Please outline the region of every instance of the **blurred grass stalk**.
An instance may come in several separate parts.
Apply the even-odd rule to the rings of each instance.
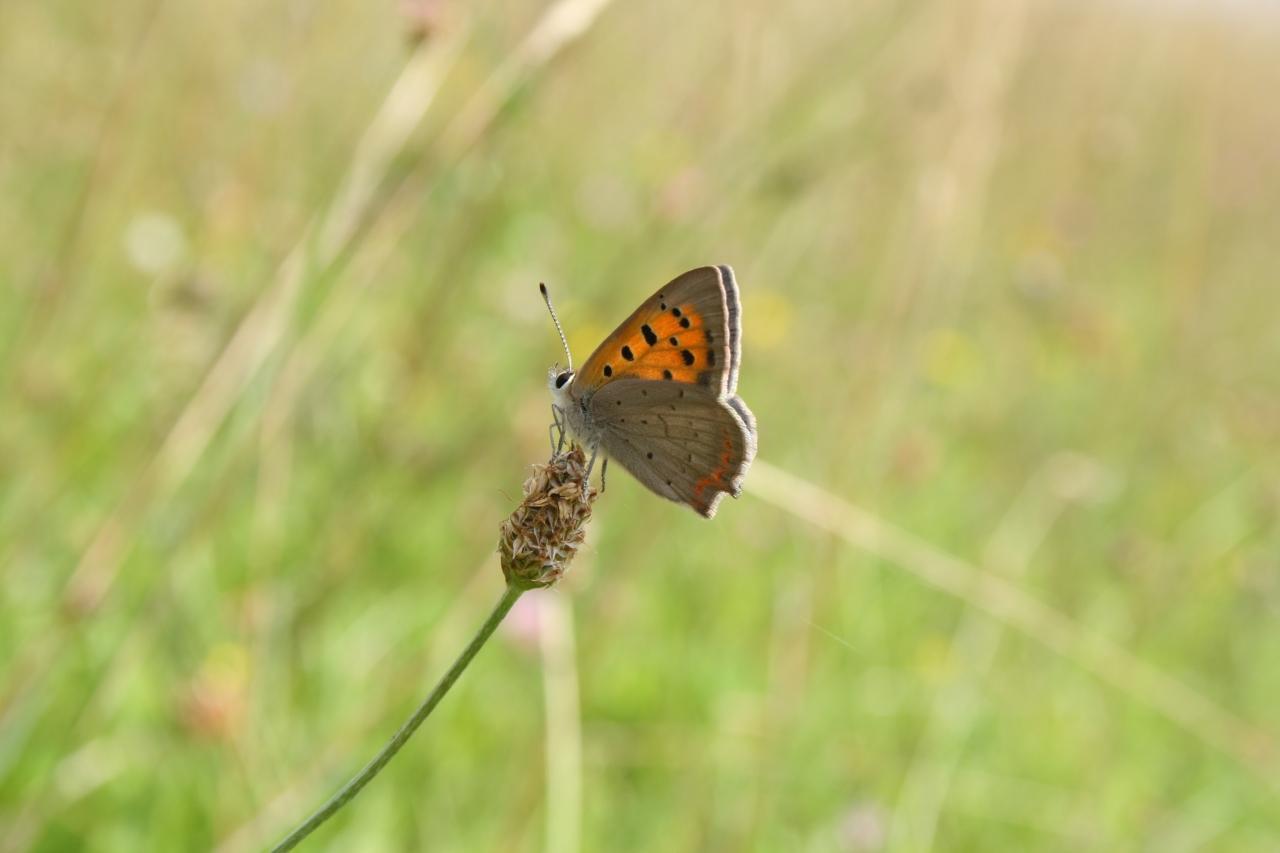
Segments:
[[[582,733],[572,602],[563,595],[545,592],[537,595],[539,628],[538,633],[544,680],[546,780],[546,850],[561,853],[577,853],[581,848],[582,794]]]
[[[906,774],[892,824],[891,849],[933,849],[938,823],[969,737],[978,720],[981,697],[978,682],[990,674],[1003,637],[1004,624],[987,618],[969,601],[950,643],[953,677],[938,690],[923,736]],[[1012,583],[1020,583],[1036,553],[1059,517],[1070,504],[1103,500],[1115,491],[1114,477],[1094,460],[1077,454],[1061,453],[1050,458],[1032,474],[983,548],[982,564]]]
[[[757,459],[745,489],[760,499],[818,527],[879,558],[905,569],[922,581],[966,603],[1061,655],[1153,710],[1246,768],[1274,795],[1280,794],[1280,780],[1275,777],[1277,749],[1269,734],[1253,726],[1203,694],[1160,669],[1136,657],[1107,638],[1090,633],[1066,615],[1031,597],[1008,579],[967,562],[940,549],[813,484]]]
[[[409,59],[362,138],[334,201],[321,219],[318,234],[313,221],[283,261],[278,276],[245,317],[168,434],[152,463],[129,497],[103,522],[70,578],[66,598],[77,611],[93,611],[110,591],[123,559],[128,530],[134,526],[148,505],[171,493],[191,474],[221,423],[286,336],[305,282],[321,276],[342,257],[369,211],[376,188],[384,179],[388,165],[426,114],[465,36],[462,27],[444,38],[425,41]]]

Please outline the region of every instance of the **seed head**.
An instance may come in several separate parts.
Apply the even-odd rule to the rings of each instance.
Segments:
[[[564,573],[584,539],[585,530],[597,492],[589,483],[586,456],[581,448],[574,446],[568,451],[554,454],[547,464],[534,465],[534,474],[524,483],[524,500],[501,526],[499,546],[502,568],[508,583],[522,589],[543,588],[554,584]]]

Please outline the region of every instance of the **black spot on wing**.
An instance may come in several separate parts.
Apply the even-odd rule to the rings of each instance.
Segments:
[[[652,346],[657,342],[658,338],[655,332],[647,323],[641,326],[641,331],[648,345]]]
[[[686,349],[681,351],[681,355],[685,365],[690,366],[694,364],[695,358],[693,354],[690,350]]]
[[[669,380],[673,379],[673,373],[668,369],[663,369],[663,380]]]
[[[605,364],[603,370],[604,375],[607,377],[611,377],[613,373],[613,370],[610,364]]]
[[[629,345],[624,345],[621,349],[621,354],[625,360],[630,361],[634,361],[634,354]]]

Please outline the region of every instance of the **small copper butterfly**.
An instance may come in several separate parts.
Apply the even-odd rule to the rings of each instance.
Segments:
[[[570,354],[568,370],[550,369],[549,382],[556,421],[590,451],[615,460],[653,492],[711,518],[724,494],[739,496],[742,482],[758,447],[755,416],[736,394],[741,354],[741,310],[737,285],[730,266],[699,267],[677,277],[648,298],[597,347],[580,371],[574,372]],[[548,297],[547,303],[563,342],[563,334]]]

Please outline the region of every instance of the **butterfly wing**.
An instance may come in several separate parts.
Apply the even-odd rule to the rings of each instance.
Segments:
[[[714,390],[703,385],[651,379],[623,378],[607,383],[589,398],[590,415],[599,430],[601,448],[656,494],[689,506],[706,518],[712,518],[724,494],[740,495],[742,481],[755,454],[757,445],[755,420],[745,403],[737,397],[721,399]]]
[[[573,393],[578,397],[622,377],[700,385],[712,391],[714,397],[726,398],[736,391],[740,352],[740,307],[737,286],[730,266],[705,266],[682,274],[657,291],[604,340],[573,379]]]

